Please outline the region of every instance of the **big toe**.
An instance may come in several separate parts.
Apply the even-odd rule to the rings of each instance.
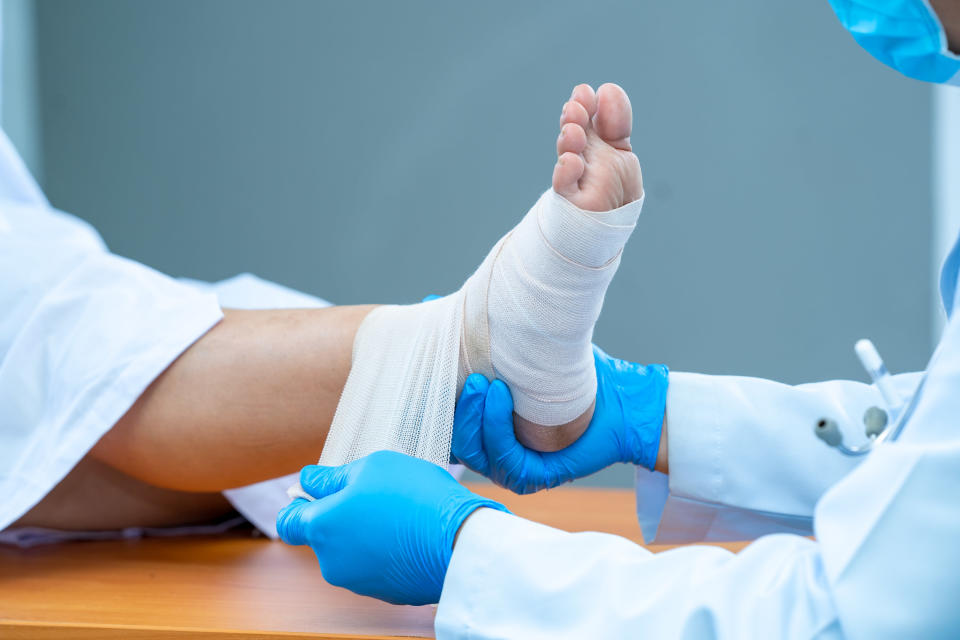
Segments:
[[[601,86],[597,92],[597,110],[593,119],[596,132],[602,139],[613,147],[627,151],[631,150],[630,137],[632,126],[632,108],[627,94],[619,85],[608,83]]]

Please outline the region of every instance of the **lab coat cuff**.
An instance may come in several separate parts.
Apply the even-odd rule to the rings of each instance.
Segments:
[[[721,502],[723,487],[722,467],[725,456],[731,455],[726,449],[723,430],[720,426],[720,416],[724,415],[723,399],[718,393],[712,376],[671,371],[667,394],[666,413],[668,448],[669,482],[669,493],[711,502]]]
[[[657,540],[666,504],[669,497],[669,479],[665,474],[638,466],[636,467],[635,488],[636,509],[638,521],[645,544],[652,544]]]
[[[480,508],[473,512],[461,528],[445,578],[435,621],[435,633],[438,638],[462,638],[485,637],[497,612],[491,610],[500,600],[487,592],[490,586],[503,583],[502,567],[510,562],[511,554],[524,547],[528,540],[543,535],[543,531],[556,531],[549,527],[528,521],[506,512],[488,508]]]

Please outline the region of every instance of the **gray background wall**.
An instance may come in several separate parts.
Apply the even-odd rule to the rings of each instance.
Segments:
[[[922,367],[930,348],[930,90],[878,65],[841,29],[826,1],[791,3],[739,2],[412,2],[38,1],[35,10],[42,182],[53,203],[94,223],[114,251],[178,276],[219,279],[245,270],[340,303],[414,301],[428,293],[453,291],[550,182],[560,106],[577,82],[618,81],[634,98],[635,147],[642,161],[649,202],[607,299],[595,339],[609,351],[634,360],[667,362],[673,369],[764,376],[794,382],[837,377],[864,378],[851,351],[854,339],[870,335],[895,370]],[[618,468],[593,481],[628,483],[628,470]]]
[[[42,182],[41,134],[39,100],[39,78],[37,66],[36,13],[34,0],[1,0],[0,5],[0,94],[0,120],[3,128],[36,178]]]

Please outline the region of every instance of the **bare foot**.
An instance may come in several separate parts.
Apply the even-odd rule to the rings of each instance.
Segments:
[[[643,192],[639,161],[631,147],[632,111],[628,95],[616,84],[603,84],[595,94],[589,85],[581,84],[574,89],[570,100],[564,105],[561,117],[561,130],[557,143],[558,161],[553,174],[553,189],[581,209],[599,212],[613,210],[640,198]]]

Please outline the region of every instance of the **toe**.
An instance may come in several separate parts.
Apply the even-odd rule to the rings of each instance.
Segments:
[[[578,180],[582,177],[585,167],[582,157],[574,153],[567,152],[560,156],[554,170],[553,177],[553,189],[560,195],[568,198],[575,195],[579,190]]]
[[[559,157],[566,153],[580,154],[584,151],[587,142],[585,130],[579,124],[569,123],[562,126],[557,142],[557,152]]]
[[[601,86],[597,93],[597,110],[593,120],[594,127],[601,138],[613,147],[627,151],[631,150],[630,141],[630,136],[632,125],[632,111],[629,99],[625,91],[616,84],[608,83]]]
[[[593,117],[597,110],[597,96],[591,86],[587,84],[580,84],[574,88],[571,96],[571,100],[580,103],[585,109],[590,117]]]
[[[564,104],[560,121],[561,126],[570,123],[576,124],[585,129],[590,125],[590,115],[585,107],[579,102],[575,100],[571,100]]]

